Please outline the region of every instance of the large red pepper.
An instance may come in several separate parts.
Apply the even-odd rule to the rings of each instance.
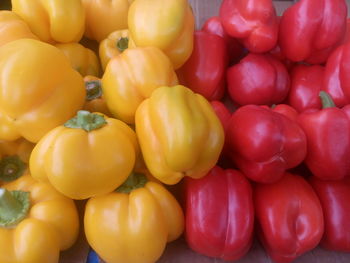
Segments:
[[[227,79],[229,95],[233,101],[240,105],[254,104],[263,105],[268,105],[280,103],[287,97],[290,83],[289,75],[284,65],[277,59],[270,55],[255,54],[250,53],[237,64],[229,68],[227,72]]]
[[[278,21],[272,0],[223,0],[220,9],[220,17],[225,31],[231,36],[242,40],[244,45],[249,51],[257,53],[266,52],[274,48],[277,42],[278,32]]]
[[[258,228],[258,234],[268,254],[275,262],[282,263],[290,262],[299,256],[317,246],[322,237],[324,229],[324,221],[320,201],[310,185],[300,176],[287,173],[278,182],[271,184],[257,184],[254,189],[254,200],[255,210]]]
[[[344,36],[346,28],[347,7],[345,0],[300,0],[284,12],[280,22],[279,39],[279,44],[283,52],[287,58],[293,61],[306,61],[313,64],[317,64],[325,62],[330,53],[342,40]]]
[[[350,111],[337,108],[335,106],[328,94],[322,91],[319,93],[323,100],[323,110],[312,110],[304,112],[299,115],[299,123],[303,129],[307,137],[307,155],[305,161],[306,164],[315,177],[325,180],[339,180],[350,174]]]
[[[350,252],[350,178],[334,181],[326,181],[318,179],[313,176],[309,180],[320,200],[323,210],[324,215],[325,231],[321,243],[322,246],[327,249],[338,251]]]
[[[191,89],[195,92],[201,94],[209,100],[217,100],[222,98],[224,94],[226,81],[225,76],[226,69],[228,65],[228,59],[227,46],[225,40],[220,36],[210,33],[202,31],[196,31],[194,34],[194,44],[193,51],[190,57],[182,67],[177,71],[180,83]]]
[[[285,170],[295,167],[303,161],[306,155],[306,138],[303,131],[296,122],[285,116],[270,109],[264,107],[253,105],[248,105],[240,108],[234,112],[230,120],[226,135],[226,139],[229,146],[230,154],[231,158],[234,162],[245,175],[252,180],[263,183],[272,183],[279,180],[285,172]]]
[[[237,170],[224,170],[216,166],[203,178],[197,179],[185,178],[185,185],[186,205],[185,216],[186,224],[185,228],[186,230],[185,234],[187,242],[191,249],[207,256],[221,258],[225,260],[234,260],[238,259],[247,253],[250,247],[252,242],[254,219],[254,212],[251,186],[247,179]]]

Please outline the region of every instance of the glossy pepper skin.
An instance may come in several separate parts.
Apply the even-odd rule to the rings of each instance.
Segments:
[[[195,31],[194,36],[194,44],[193,51],[190,57],[182,67],[177,72],[181,83],[195,92],[202,95],[209,100],[219,100],[224,96],[226,81],[226,69],[228,65],[228,55],[227,46],[224,39],[217,35],[203,31]]]
[[[22,263],[43,262],[58,263],[60,251],[68,249],[74,244],[78,237],[79,225],[78,213],[73,201],[59,193],[48,184],[36,181],[28,173],[14,181],[1,186],[9,191],[23,191],[29,193],[30,205],[27,216],[23,219],[10,227],[6,227],[0,226],[0,262],[7,263]],[[2,214],[4,212],[3,207],[1,207]]]
[[[321,93],[325,101],[323,102],[324,108],[320,110],[307,111],[299,115],[299,124],[303,129],[307,137],[307,146],[308,150],[305,162],[313,175],[322,180],[338,180],[350,175],[350,161],[348,157],[350,156],[350,112],[347,106],[347,110],[336,108],[334,104],[332,104],[329,97],[325,93]]]
[[[122,184],[132,170],[138,153],[138,147],[134,131],[124,123],[116,119],[105,117],[101,114],[92,114],[86,111],[79,111],[76,117],[46,134],[38,143],[35,147],[30,158],[30,170],[33,177],[38,180],[51,183],[59,192],[73,199],[85,199],[94,196],[109,193]]]
[[[147,180],[143,174],[132,174],[124,184],[114,192],[104,195],[91,198],[87,203],[84,218],[85,233],[88,241],[92,248],[99,254],[101,258],[107,262],[114,263],[120,262],[127,263],[137,263],[139,262],[150,263],[156,262],[163,252],[167,243],[176,239],[182,234],[184,226],[184,216],[180,206],[174,197],[161,184]]]
[[[108,64],[102,78],[102,89],[107,104],[113,116],[129,124],[135,123],[135,113],[137,108],[143,100],[151,96],[152,92],[158,87],[167,85],[172,86],[178,84],[178,79],[170,61],[166,55],[159,49],[155,47],[146,47],[142,48],[137,48],[127,49],[120,55],[112,58]]]
[[[240,108],[234,112],[229,122],[226,137],[229,146],[231,158],[240,170],[251,180],[261,183],[272,183],[278,181],[284,174],[286,170],[294,167],[301,163],[305,158],[306,154],[306,137],[302,129],[296,122],[285,116],[279,113],[267,108],[255,105],[248,105]]]
[[[81,0],[84,6],[85,12],[85,36],[91,39],[93,39],[99,42],[106,38],[113,31],[126,29],[128,27],[127,22],[128,11],[129,7],[133,0]]]
[[[69,60],[71,64],[71,67],[77,71],[84,77],[88,75],[91,75],[99,77],[100,75],[100,63],[95,53],[90,49],[86,48],[82,45],[78,43],[69,43],[67,44],[56,44],[55,46],[63,52]]]
[[[130,7],[128,15],[128,25],[131,37],[134,41],[135,45],[143,47],[148,46],[152,46],[160,48],[170,59],[175,69],[179,68],[185,63],[192,53],[193,45],[194,17],[190,6],[187,0],[135,0]]]
[[[309,181],[319,198],[323,209],[325,228],[324,234],[320,243],[322,247],[331,250],[349,252],[350,250],[350,215],[349,211],[350,189],[350,178],[346,178],[342,180],[328,181],[320,180],[313,176],[309,180]]]
[[[306,61],[312,64],[320,64],[326,61],[330,53],[342,40],[344,36],[346,28],[346,24],[347,10],[346,1],[342,0],[334,0],[330,1],[324,0],[301,0],[290,7],[284,12],[280,22],[279,37],[279,44],[282,51],[289,60],[296,61]]]
[[[224,28],[228,35],[240,39],[244,45],[250,52],[259,53],[266,52],[274,48],[277,43],[278,29],[278,21],[272,0],[224,0],[221,5],[220,10],[220,17]]]
[[[243,174],[236,170],[224,170],[216,166],[204,177],[199,179],[185,178],[185,184],[186,206],[186,223],[185,232],[186,240],[191,249],[201,254],[211,257],[220,258],[226,260],[237,260],[246,254],[251,246],[253,234],[254,216],[252,189],[249,182]]]
[[[85,92],[83,79],[78,72],[72,69],[67,58],[60,50],[46,43],[30,39],[20,39],[12,42],[5,45],[0,48],[0,76],[1,80],[0,87],[0,111],[9,128],[0,139],[6,139],[10,137],[13,141],[21,136],[30,141],[35,143],[45,134],[52,129],[62,124],[73,116],[83,105],[85,98]],[[11,130],[15,131],[15,136],[8,134]]]
[[[135,119],[136,131],[145,163],[151,174],[162,182],[168,184],[175,184],[181,180],[185,175],[194,178],[203,177],[216,163],[223,147],[224,139],[224,130],[219,120],[208,101],[200,95],[194,93],[189,89],[183,86],[179,85],[172,87],[161,87],[155,90],[150,97],[141,103],[136,112]]]
[[[62,43],[78,42],[81,38],[84,31],[85,15],[83,6],[81,0],[60,1],[58,0],[32,0],[28,2],[27,0],[11,0],[12,6],[12,10],[22,18],[29,26],[32,32],[40,38],[43,42],[53,43],[57,42]]]
[[[3,10],[1,11],[0,12],[0,46],[1,46],[7,43],[18,39],[25,38],[38,39],[31,31],[28,25],[15,13],[11,11]]]
[[[103,96],[101,80],[97,77],[88,75],[84,77],[85,86],[86,90],[86,100],[83,109],[92,112],[99,112],[104,114],[108,116],[112,116],[108,108],[105,100]]]
[[[278,60],[271,55],[250,53],[237,64],[230,67],[227,71],[227,80],[229,95],[233,101],[240,105],[254,104],[263,105],[269,105],[281,103],[286,98],[288,94],[290,83],[289,75],[284,65]]]
[[[280,180],[272,184],[256,184],[253,190],[255,213],[258,226],[258,234],[262,243],[270,257],[277,263],[287,263],[292,261],[304,253],[316,247],[321,240],[324,230],[324,222],[321,204],[315,192],[305,179],[300,176],[287,173]]]

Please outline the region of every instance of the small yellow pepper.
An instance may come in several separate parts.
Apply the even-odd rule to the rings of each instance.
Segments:
[[[84,79],[86,91],[86,100],[83,109],[92,112],[99,112],[104,114],[108,116],[112,116],[112,115],[109,110],[103,97],[101,84],[101,80],[98,78],[94,76],[85,76]]]
[[[162,182],[168,184],[175,184],[181,180],[185,175],[194,178],[199,178],[204,176],[216,163],[222,150],[224,139],[224,133],[223,128],[219,120],[208,101],[203,96],[194,93],[189,89],[183,86],[179,85],[174,87],[161,87],[155,90],[150,98],[143,101],[137,110],[135,118],[136,131],[145,163],[151,174]]]
[[[119,262],[128,263],[153,263],[162,255],[167,243],[176,239],[182,234],[184,227],[184,216],[180,206],[176,200],[161,184],[147,180],[146,176],[142,174],[134,173],[128,177],[127,181],[114,192],[105,195],[92,198],[87,202],[84,217],[84,226],[87,239],[90,245],[99,255],[104,260],[109,263],[115,263]]]

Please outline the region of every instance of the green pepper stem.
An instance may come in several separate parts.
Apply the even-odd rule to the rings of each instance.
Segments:
[[[102,95],[101,81],[99,80],[94,80],[92,81],[87,81],[85,82],[86,96],[86,100],[89,101],[96,99],[101,97]]]
[[[129,40],[127,37],[123,37],[119,38],[116,44],[116,46],[121,53],[128,48]]]
[[[26,164],[17,156],[7,156],[3,158],[2,158],[0,162],[0,180],[6,182],[14,181],[15,180],[21,176],[22,176],[26,168]]]
[[[324,109],[329,108],[336,107],[336,106],[330,95],[326,92],[324,91],[320,91],[319,96],[322,102],[322,108]]]
[[[120,186],[116,189],[116,192],[123,193],[127,193],[127,194],[138,188],[144,187],[148,180],[147,178],[144,174],[138,173],[131,173],[125,182]]]
[[[88,132],[102,127],[107,124],[107,123],[103,115],[101,115],[94,113],[92,113],[88,112],[90,111],[80,110],[75,117],[67,121],[64,125],[66,127],[70,128],[83,129]]]

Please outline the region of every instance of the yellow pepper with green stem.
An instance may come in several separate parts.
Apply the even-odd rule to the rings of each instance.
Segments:
[[[112,116],[108,108],[105,100],[103,96],[101,84],[101,80],[97,77],[88,75],[84,77],[85,86],[86,90],[86,100],[82,110],[84,110],[92,112],[99,112],[104,114],[108,116]]]

